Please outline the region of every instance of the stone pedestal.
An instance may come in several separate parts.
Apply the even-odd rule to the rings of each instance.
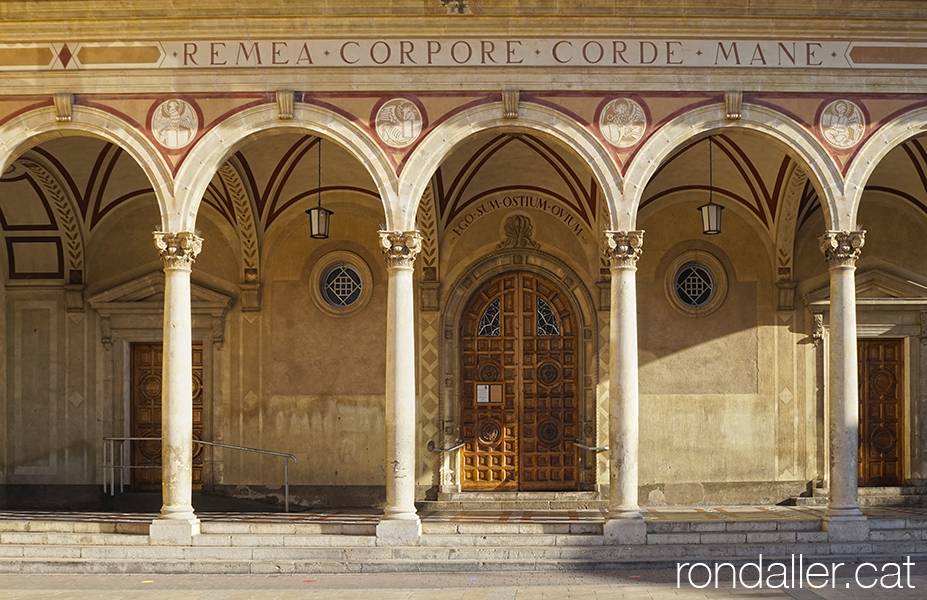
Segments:
[[[831,452],[830,477],[830,501],[822,526],[829,534],[831,541],[856,541],[868,539],[868,523],[860,510],[858,502],[858,452],[859,435],[857,350],[855,287],[855,265],[864,242],[864,231],[829,231],[820,238],[820,246],[829,264],[830,276],[830,332],[829,387]]]
[[[388,276],[386,381],[385,415],[386,419],[386,506],[383,517],[377,528],[378,545],[408,545],[416,543],[421,533],[421,523],[415,509],[416,422],[415,417],[415,352],[413,286],[413,262],[421,248],[421,236],[416,232],[380,232],[381,248],[386,256]]]
[[[609,355],[610,359],[609,398],[609,444],[610,452],[609,503],[604,532],[609,543],[630,544],[646,543],[646,527],[638,505],[638,454],[639,430],[638,351],[636,289],[636,264],[641,252],[643,231],[620,232],[610,231],[606,233],[606,254],[611,262],[611,294]]]
[[[168,544],[192,544],[192,536],[199,534],[199,521],[194,514],[192,502],[193,408],[192,365],[192,322],[190,277],[192,265],[202,246],[202,240],[190,232],[176,234],[155,232],[155,244],[161,253],[165,274],[163,352],[162,391],[162,489],[163,504],[160,515],[154,520],[150,528],[150,536],[153,541]]]

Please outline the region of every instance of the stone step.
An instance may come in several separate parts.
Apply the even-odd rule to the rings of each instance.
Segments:
[[[877,554],[884,559],[927,554],[927,542],[858,544],[807,543],[801,544],[761,544],[651,545],[630,547],[612,546],[471,547],[337,548],[289,548],[145,547],[35,547],[1,546],[4,556],[0,557],[0,572],[15,573],[315,573],[489,571],[555,571],[638,567],[645,568],[673,567],[680,561],[730,562],[736,565],[757,560],[762,554],[765,561],[786,560],[793,554],[801,554],[806,562],[816,557],[834,562],[849,562]]]
[[[495,511],[510,510],[606,510],[609,502],[601,498],[600,493],[589,491],[536,492],[510,491],[508,492],[467,492],[439,493],[436,501],[424,501],[416,503],[420,510],[470,511],[491,510]]]

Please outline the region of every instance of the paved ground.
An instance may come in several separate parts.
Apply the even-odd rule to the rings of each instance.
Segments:
[[[677,588],[677,569],[566,573],[478,573],[262,576],[244,575],[174,575],[170,576],[110,575],[0,575],[0,599],[57,600],[332,600],[354,599],[379,600],[625,600],[767,598],[789,600],[881,600],[922,599],[927,597],[927,566],[927,562],[908,568],[901,565],[897,577],[893,566],[880,564],[861,569],[860,585],[875,585],[870,589],[862,589],[853,577],[857,564],[839,567],[836,579],[825,578],[826,587],[814,590],[804,586],[785,589],[770,589],[766,586],[746,591],[739,583],[734,587],[729,579],[701,590],[690,586],[684,574]],[[884,582],[896,589],[884,589],[876,578],[875,571],[891,574]],[[745,583],[756,584],[756,578],[745,573]],[[693,575],[696,584],[705,584],[705,579]],[[845,567],[847,577],[840,576]]]

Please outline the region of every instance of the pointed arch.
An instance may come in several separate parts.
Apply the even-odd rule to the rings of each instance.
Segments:
[[[845,228],[850,219],[843,202],[843,179],[837,164],[823,146],[808,129],[781,113],[765,107],[744,103],[739,120],[729,120],[723,104],[706,106],[686,113],[664,124],[646,141],[629,164],[625,179],[625,210],[621,211],[622,220],[615,229],[628,230],[636,229],[637,212],[645,187],[661,164],[688,141],[714,131],[731,128],[738,128],[759,133],[784,146],[787,152],[796,159],[806,173],[814,176],[816,186],[822,193],[825,216],[829,229]]]
[[[222,164],[238,149],[258,137],[286,132],[308,132],[338,143],[366,168],[381,196],[387,229],[396,229],[396,223],[402,221],[397,200],[398,183],[392,164],[380,147],[368,134],[340,114],[314,105],[298,103],[294,106],[292,119],[280,120],[276,104],[263,105],[240,112],[223,121],[204,135],[196,144],[181,166],[176,177],[178,196],[169,216],[170,226],[177,231],[193,231],[201,200],[209,183]]]
[[[131,156],[146,175],[154,190],[163,226],[167,223],[168,206],[173,200],[174,184],[168,163],[141,131],[119,118],[100,109],[75,104],[72,111],[71,121],[57,122],[55,108],[51,106],[32,110],[0,126],[0,172],[29,148],[50,139],[67,135],[85,135],[105,140],[121,148]]]
[[[622,191],[622,178],[617,166],[608,151],[589,129],[568,116],[549,107],[523,101],[519,106],[517,119],[504,119],[502,103],[493,103],[477,106],[457,114],[436,126],[412,152],[403,168],[399,183],[399,196],[402,203],[403,228],[414,227],[419,202],[426,187],[440,164],[466,140],[481,131],[496,129],[502,132],[530,131],[544,134],[557,140],[578,154],[587,164],[604,192],[613,224],[617,207],[621,204]]]
[[[846,181],[846,195],[851,214],[851,223],[855,224],[865,187],[871,175],[888,153],[912,138],[927,135],[927,107],[923,107],[904,114],[884,125],[867,140],[854,158],[847,172]],[[853,230],[855,227],[847,227],[843,229]]]

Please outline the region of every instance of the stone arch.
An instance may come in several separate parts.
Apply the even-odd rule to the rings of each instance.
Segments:
[[[179,197],[169,216],[170,228],[177,231],[193,231],[201,200],[209,183],[222,164],[238,149],[256,137],[291,131],[311,132],[341,145],[366,168],[381,195],[387,229],[396,229],[396,223],[401,222],[401,208],[396,201],[398,184],[394,169],[386,155],[369,135],[344,117],[332,111],[309,104],[298,103],[294,106],[292,119],[280,120],[276,104],[268,104],[248,109],[225,120],[209,131],[198,141],[179,169],[176,180]]]
[[[467,139],[476,133],[490,129],[506,132],[527,130],[544,134],[557,140],[584,159],[604,192],[613,223],[616,222],[615,209],[619,205],[622,194],[622,177],[614,161],[603,145],[590,130],[566,115],[549,107],[523,101],[519,106],[517,120],[503,118],[503,103],[491,103],[475,107],[457,114],[435,127],[412,152],[403,168],[399,183],[399,196],[404,205],[401,212],[403,216],[402,228],[409,229],[414,227],[419,203],[425,190],[435,171],[445,158]]]
[[[497,275],[509,271],[528,271],[544,277],[557,284],[567,297],[576,317],[578,333],[579,357],[577,363],[582,369],[579,386],[581,430],[591,423],[600,440],[608,422],[602,418],[596,388],[599,378],[599,329],[597,305],[578,273],[560,259],[543,251],[527,248],[498,250],[482,257],[469,266],[450,286],[440,309],[439,327],[441,372],[445,377],[445,385],[441,391],[440,412],[445,423],[456,423],[457,429],[452,436],[445,428],[444,446],[453,445],[459,433],[460,417],[459,329],[464,309],[471,296],[482,283]],[[452,465],[449,458],[445,458],[440,475],[441,486],[459,485],[459,471],[450,472]],[[597,459],[583,465],[579,480],[580,486],[590,483],[586,475],[594,477],[597,470]]]
[[[57,121],[55,108],[51,106],[30,111],[0,127],[0,170],[3,170],[26,150],[47,140],[65,135],[87,135],[105,140],[122,148],[133,158],[148,178],[154,190],[162,220],[162,226],[167,223],[168,206],[173,197],[174,185],[169,166],[163,157],[141,131],[115,116],[99,109],[74,104],[70,121]]]
[[[848,208],[851,218],[848,226],[842,228],[852,230],[856,228],[856,220],[864,189],[873,172],[890,151],[912,138],[927,134],[925,127],[927,120],[927,107],[922,107],[900,116],[886,124],[873,134],[863,145],[853,160],[847,172],[845,184]]]
[[[724,104],[707,106],[688,112],[664,124],[645,142],[631,162],[626,173],[624,206],[621,211],[622,219],[615,228],[622,230],[635,230],[637,211],[645,187],[660,165],[687,140],[701,136],[709,132],[730,128],[737,128],[759,133],[786,147],[788,151],[795,153],[804,171],[814,176],[813,180],[820,194],[827,224],[829,229],[847,228],[850,216],[839,201],[843,198],[843,179],[837,164],[810,131],[785,115],[769,108],[745,103],[742,107],[741,118],[737,120],[728,120]]]

